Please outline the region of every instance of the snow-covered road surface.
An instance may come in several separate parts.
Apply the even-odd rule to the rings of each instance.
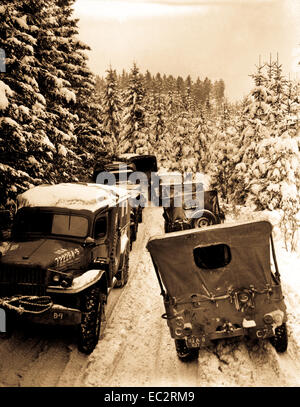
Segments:
[[[158,283],[149,254],[145,247],[150,236],[162,233],[163,221],[161,208],[146,208],[143,215],[143,222],[139,227],[138,238],[133,247],[130,258],[130,277],[126,288],[113,290],[110,295],[107,312],[107,324],[104,336],[90,356],[82,355],[77,349],[75,330],[71,328],[45,327],[21,324],[10,339],[0,339],[0,386],[140,386],[194,386],[198,387],[213,386],[300,386],[300,342],[299,338],[300,324],[300,293],[294,285],[287,279],[283,281],[289,316],[289,345],[287,353],[279,355],[267,341],[255,348],[244,340],[231,343],[223,341],[207,350],[201,350],[198,361],[187,364],[182,363],[177,357],[173,340],[171,339],[166,322],[160,316],[165,312]],[[294,264],[300,264],[299,259],[295,253]],[[281,266],[288,267],[288,261]]]

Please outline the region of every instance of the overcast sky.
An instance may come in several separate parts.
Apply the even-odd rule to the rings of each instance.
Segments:
[[[252,81],[249,75],[253,73],[261,55],[262,61],[269,59],[270,53],[276,58],[277,51],[285,74],[294,77],[300,74],[297,63],[300,58],[299,46],[300,40],[300,0],[148,0],[75,0],[75,16],[79,18],[80,39],[93,49],[89,53],[89,65],[94,73],[103,76],[110,64],[120,74],[123,68],[129,71],[135,61],[143,74],[148,69],[154,76],[157,72],[185,77],[190,74],[194,80],[199,76],[203,80],[206,76],[213,80],[223,78],[226,86],[226,96],[232,100],[239,100],[251,89]]]

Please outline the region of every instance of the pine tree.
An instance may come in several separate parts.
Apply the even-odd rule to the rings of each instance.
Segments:
[[[267,119],[270,109],[269,110],[268,100],[269,92],[267,86],[267,78],[264,71],[265,64],[263,67],[260,63],[255,74],[251,75],[254,80],[254,86],[247,100],[247,104],[243,112],[244,116],[246,119],[246,124],[240,136],[242,140],[240,147],[239,154],[239,159],[234,160],[238,162],[234,169],[232,176],[236,183],[235,194],[236,202],[240,203],[244,203],[249,193],[256,191],[254,186],[254,191],[250,189],[253,188],[254,170],[255,163],[258,162],[259,156],[257,149],[257,144],[262,140],[270,136]],[[264,166],[260,165],[260,170],[264,172]]]
[[[0,48],[4,49],[7,56],[6,63],[6,72],[1,73],[0,82],[1,101],[0,138],[0,176],[1,204],[5,205],[7,201],[15,199],[16,194],[21,192],[33,185],[44,181],[47,177],[47,169],[52,167],[52,155],[55,150],[47,135],[48,118],[45,98],[42,94],[38,82],[38,62],[35,55],[36,40],[35,36],[37,28],[30,23],[28,16],[27,2],[10,1],[4,0],[0,9]]]
[[[129,86],[126,92],[126,98],[124,104],[123,128],[120,143],[120,151],[124,153],[131,152],[139,154],[147,154],[150,148],[149,136],[145,127],[145,112],[144,101],[145,93],[142,79],[138,67],[134,64],[130,74],[129,82]]]
[[[198,159],[197,166],[197,172],[206,173],[209,169],[209,164],[211,161],[211,147],[213,140],[211,129],[209,125],[203,109],[200,107],[195,120],[195,153]]]
[[[112,154],[116,156],[119,144],[120,123],[121,107],[121,103],[117,87],[117,75],[115,70],[110,67],[107,71],[105,91],[103,101],[103,111],[102,115],[103,121],[103,125],[104,129],[109,136],[107,141],[106,150]]]
[[[228,202],[231,197],[233,192],[231,188],[232,183],[231,182],[232,173],[235,165],[233,159],[236,152],[236,131],[232,124],[233,120],[229,107],[228,102],[225,100],[223,104],[222,114],[220,116],[214,136],[214,141],[211,147],[211,161],[210,165],[211,183],[212,187],[220,191],[222,198]]]

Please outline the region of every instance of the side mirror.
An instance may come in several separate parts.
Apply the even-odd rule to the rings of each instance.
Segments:
[[[82,247],[83,245],[83,247],[87,247],[91,248],[96,246],[96,243],[94,239],[93,238],[89,236],[90,237],[87,237],[83,243]]]

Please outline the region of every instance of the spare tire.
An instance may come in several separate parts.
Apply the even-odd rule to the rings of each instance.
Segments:
[[[203,211],[203,213],[200,217],[196,217],[192,218],[191,223],[193,228],[200,228],[209,226],[217,223],[216,217],[210,212],[208,211]]]

